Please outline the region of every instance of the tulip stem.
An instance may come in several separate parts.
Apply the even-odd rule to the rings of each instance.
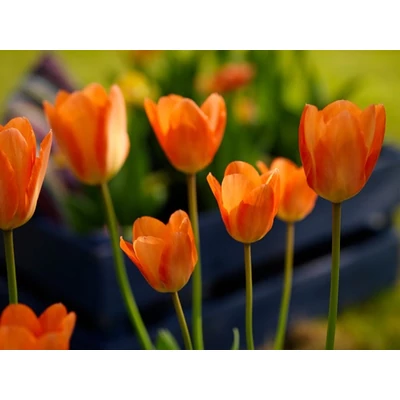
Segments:
[[[194,348],[201,351],[204,347],[203,341],[202,320],[202,282],[201,269],[200,242],[199,223],[196,186],[196,174],[188,174],[187,177],[189,211],[191,223],[193,228],[198,256],[198,261],[192,275],[193,288],[192,299],[192,331],[194,342]]]
[[[285,336],[287,327],[287,323],[289,311],[292,287],[293,266],[294,248],[294,239],[295,231],[293,222],[288,222],[286,226],[286,249],[285,256],[284,279],[284,283],[281,301],[281,304],[277,330],[274,347],[275,350],[282,350],[284,346]]]
[[[185,346],[187,350],[193,350],[192,342],[191,339],[186,321],[184,314],[179,297],[178,292],[174,292],[172,293],[171,293],[174,306],[182,334]]]
[[[330,298],[329,308],[328,325],[326,341],[326,350],[333,350],[334,348],[337,314],[338,306],[339,284],[340,258],[340,244],[341,222],[341,203],[332,203],[332,258],[331,275]]]
[[[16,269],[14,252],[13,235],[13,230],[5,230],[3,232],[6,262],[7,272],[8,289],[9,295],[9,304],[18,304],[18,295],[16,275]]]
[[[135,329],[142,347],[146,350],[152,350],[153,346],[150,338],[142,319],[129,283],[128,276],[125,267],[123,255],[119,245],[119,240],[117,226],[117,220],[107,182],[100,185],[105,208],[107,220],[112,246],[117,279],[130,319]]]
[[[251,248],[251,244],[244,243],[244,248],[245,273],[246,279],[246,313],[245,317],[246,323],[246,341],[248,350],[254,350],[253,329],[253,321],[252,323],[253,315],[252,315],[253,311],[252,274]]]

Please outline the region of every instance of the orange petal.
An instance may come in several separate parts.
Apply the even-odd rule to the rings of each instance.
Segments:
[[[359,118],[361,111],[355,104],[347,100],[338,100],[331,103],[324,108],[321,112],[323,116],[325,123],[327,123],[334,118],[343,111],[347,111],[356,118]]]
[[[26,329],[34,335],[39,336],[42,332],[41,326],[37,317],[30,307],[23,304],[11,304],[4,309],[1,315],[0,322],[0,326],[15,326],[22,327]]]
[[[59,90],[56,97],[55,102],[55,108],[56,108],[60,107],[71,94],[72,93],[67,92],[63,90]],[[46,103],[48,104],[47,101]]]
[[[241,174],[232,174],[224,177],[222,184],[221,190],[222,198],[222,202],[223,206],[229,214],[231,210],[238,206],[248,192],[249,193],[255,187],[254,183],[245,175]]]
[[[110,91],[109,102],[109,106],[106,111],[105,120],[105,142],[98,145],[97,151],[105,154],[104,174],[107,174],[107,180],[113,177],[121,168],[125,162],[128,156],[130,148],[130,143],[129,136],[127,132],[127,121],[125,101],[121,90],[117,85],[113,85]]]
[[[13,220],[18,208],[19,202],[19,189],[17,185],[14,171],[4,152],[0,150],[0,229],[7,230],[13,228],[14,221]]]
[[[39,321],[42,327],[43,332],[51,332],[60,331],[62,327],[62,323],[64,319],[67,315],[67,311],[64,305],[60,303],[53,305],[49,307],[43,312],[39,318]]]
[[[33,350],[37,349],[37,341],[34,335],[30,331],[23,327],[17,326],[0,326],[0,350]]]
[[[368,180],[375,166],[380,154],[384,139],[386,124],[386,114],[385,109],[383,105],[375,105],[375,113],[376,119],[374,136],[371,144],[369,148],[369,153],[367,161],[365,168],[365,178]]]
[[[254,187],[259,185],[260,183],[260,176],[256,169],[250,164],[242,161],[234,161],[229,164],[226,168],[224,173],[224,177],[234,174],[240,174],[244,175],[249,179],[247,180],[251,181],[254,186]]]
[[[64,319],[62,323],[62,331],[70,338],[72,335],[73,331],[75,327],[76,321],[77,318],[75,313],[74,312],[70,312]]]
[[[171,239],[171,245],[165,249],[159,269],[159,279],[163,284],[165,292],[176,292],[182,289],[182,287],[186,285],[193,271],[197,258],[194,263],[192,256],[193,252],[193,243],[189,235],[182,232],[174,232]]]
[[[261,174],[265,174],[265,173],[269,172],[269,170],[266,164],[262,161],[257,161],[256,164],[257,167],[261,173]]]
[[[215,142],[214,144],[216,151],[219,147],[223,138],[224,133],[226,125],[226,119],[227,115],[225,102],[222,96],[214,93],[209,96],[201,106],[201,109],[208,118],[210,129],[214,134],[214,138]]]
[[[375,122],[376,118],[375,113],[375,105],[371,105],[365,109],[361,114],[360,117],[360,121],[361,129],[363,133],[365,139],[365,143],[368,149],[370,148],[374,137],[375,131]]]
[[[121,237],[120,238],[120,247],[123,251],[138,268],[139,268],[140,262],[136,256],[134,249],[132,244],[126,241]]]
[[[165,241],[156,237],[146,236],[142,236],[133,242],[133,248],[139,263],[138,268],[148,283],[156,290],[162,292],[166,290],[164,283],[160,279],[159,269],[160,267],[162,254],[165,247]]]
[[[23,217],[26,221],[30,219],[34,212],[36,208],[38,197],[41,190],[45,175],[47,170],[48,162],[50,154],[52,142],[52,132],[49,132],[43,140],[40,147],[40,151],[39,156],[36,160],[32,170],[29,183],[26,190],[26,203],[24,209]]]
[[[51,332],[46,334],[45,334],[38,339],[38,348],[41,350],[68,350],[70,346],[70,338],[63,332]]]
[[[166,138],[165,148],[167,157],[177,170],[186,173],[197,173],[211,163],[212,159],[215,154],[212,135],[205,115],[193,101],[188,99],[183,99],[174,107],[170,116],[170,123],[169,132]]]
[[[133,225],[133,242],[137,239],[142,236],[152,236],[160,238],[164,238],[170,232],[166,225],[157,219],[152,217],[144,216],[136,219]]]
[[[189,229],[191,229],[191,226],[189,222],[190,220],[188,215],[185,211],[181,210],[178,210],[171,215],[169,221],[167,225],[171,228],[172,232],[180,232],[185,231],[183,232],[188,233]]]
[[[184,98],[178,95],[170,94],[172,95],[161,97],[159,100],[157,106],[158,120],[162,135],[166,135],[169,132],[171,115],[173,110],[178,103]]]
[[[30,156],[30,160],[33,165],[34,160],[36,157],[36,140],[34,132],[32,127],[28,119],[24,117],[18,117],[9,121],[3,129],[14,128],[18,130],[24,138],[27,144],[28,152]]]
[[[367,151],[363,134],[360,129],[357,120],[347,111],[343,111],[328,123],[327,128],[327,133],[320,137],[315,149],[315,160],[316,168],[315,187],[312,187],[320,196],[332,202],[337,203],[341,202],[353,196],[359,192],[365,184],[365,165],[367,158]]]
[[[165,136],[167,132],[164,133],[161,128],[159,122],[157,105],[150,99],[146,98],[144,102],[144,107],[145,111],[153,130],[160,145],[164,152],[165,152]]]
[[[225,225],[228,230],[229,224],[229,217],[227,212],[222,202],[222,193],[221,186],[214,176],[210,173],[207,176],[207,180],[215,198],[216,198],[217,203],[220,210],[221,216]]]
[[[107,93],[104,88],[104,87],[97,83],[93,83],[88,85],[83,89],[81,93],[82,93],[89,99],[91,103],[97,107],[102,108],[106,107],[106,106],[108,102],[108,97]]]
[[[291,185],[292,181],[298,170],[298,168],[296,164],[290,160],[282,157],[278,157],[272,161],[271,165],[271,169],[279,169],[280,185],[280,197],[283,197],[288,185]],[[303,167],[302,170],[303,172]]]

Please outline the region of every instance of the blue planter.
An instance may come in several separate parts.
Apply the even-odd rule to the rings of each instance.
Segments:
[[[32,298],[45,305],[60,301],[78,314],[78,329],[87,332],[92,332],[107,337],[101,343],[109,343],[109,338],[124,337],[130,329],[123,302],[116,282],[111,249],[107,235],[79,236],[43,218],[36,218],[14,232],[18,282],[21,291],[32,294]],[[209,304],[215,304],[210,308],[223,310],[222,305],[230,299],[241,298],[244,279],[243,266],[243,247],[227,234],[218,211],[201,214],[200,221],[203,273],[203,288],[205,307]],[[371,178],[359,195],[344,203],[343,210],[342,237],[357,241],[357,233],[368,230],[380,230],[383,226],[390,225],[390,217],[400,200],[400,152],[390,147],[384,147],[380,158]],[[309,217],[296,225],[296,259],[308,265],[311,257],[323,257],[329,254],[331,210],[329,203],[319,198],[315,209]],[[270,285],[270,279],[277,279],[283,268],[285,225],[277,220],[272,230],[265,238],[252,247],[254,275],[258,285]],[[149,327],[158,328],[170,315],[174,321],[172,305],[169,298],[152,290],[132,263],[126,258],[127,268],[136,299],[145,321]],[[185,309],[189,310],[191,299],[191,289],[190,284],[181,291],[181,299]],[[7,301],[0,293],[0,308],[4,307]],[[0,266],[0,277],[5,277],[4,261]],[[3,244],[0,242],[0,258],[4,259]],[[276,301],[267,308],[277,308]],[[316,295],[314,301],[321,301]]]

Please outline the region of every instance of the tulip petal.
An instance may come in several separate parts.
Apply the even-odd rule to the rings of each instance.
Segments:
[[[13,219],[17,211],[19,203],[19,190],[16,181],[15,173],[11,165],[3,151],[0,150],[0,223],[0,229],[6,230],[12,228],[13,228]]]
[[[41,350],[68,350],[70,346],[69,341],[70,343],[70,338],[63,332],[50,332],[45,334],[39,338],[38,343],[38,348]]]
[[[123,251],[134,264],[138,267],[138,266],[140,263],[140,262],[136,255],[132,244],[126,241],[121,237],[120,238],[120,247]]]
[[[142,236],[150,236],[157,237],[162,239],[166,237],[169,233],[169,228],[163,223],[157,219],[152,217],[144,216],[136,219],[133,225],[133,243],[137,239]]]
[[[17,326],[0,326],[0,350],[33,350],[37,349],[37,341],[34,335],[30,331],[23,327]]]
[[[360,123],[362,131],[364,135],[365,141],[365,143],[368,149],[370,148],[374,137],[375,131],[375,122],[376,118],[375,111],[375,105],[371,105],[368,107],[361,113],[360,118]]]
[[[172,94],[168,96],[164,96],[160,98],[157,105],[158,119],[159,125],[161,129],[162,134],[165,135],[168,133],[170,126],[170,121],[172,112],[175,107],[184,98],[178,95]]]
[[[278,169],[280,178],[280,198],[283,198],[287,189],[287,187],[291,185],[295,175],[299,169],[295,163],[288,159],[282,157],[278,157],[272,161],[271,165],[271,169]],[[300,169],[304,172],[303,168]],[[307,178],[304,176],[305,180]]]
[[[224,177],[234,174],[240,174],[245,175],[250,182],[256,187],[256,186],[260,185],[260,175],[257,171],[252,165],[245,162],[239,161],[234,161],[229,164],[226,168],[224,173]]]
[[[181,232],[188,233],[189,229],[191,229],[191,225],[189,223],[189,218],[188,214],[184,211],[182,210],[178,210],[173,213],[170,217],[169,221],[167,225],[171,228],[172,232]]]
[[[367,151],[363,134],[360,129],[357,121],[349,111],[343,111],[329,122],[326,129],[330,133],[321,136],[315,148],[315,162],[317,166],[316,175],[316,180],[318,183],[316,187],[312,187],[320,196],[332,202],[337,203],[341,202],[353,196],[359,192],[365,184],[365,163],[367,156]]]
[[[245,175],[241,174],[232,174],[224,177],[221,188],[222,199],[222,203],[224,207],[229,214],[231,210],[237,207],[243,199],[247,193],[249,193],[255,186],[253,182]]]
[[[375,125],[375,130],[374,134],[373,139],[369,148],[369,152],[365,168],[365,176],[368,180],[375,166],[380,154],[384,139],[385,130],[386,126],[386,115],[385,108],[381,105],[375,105],[375,114],[376,118]]]
[[[144,107],[145,111],[153,130],[160,145],[164,152],[165,152],[165,137],[166,133],[164,133],[161,129],[158,118],[158,112],[157,105],[150,99],[146,98],[144,102]]]
[[[195,173],[200,171],[210,163],[215,154],[210,131],[207,120],[205,115],[193,101],[188,99],[183,99],[174,107],[170,116],[170,123],[169,132],[166,138],[166,155],[175,168],[185,173]]]
[[[229,217],[227,212],[225,208],[224,207],[222,200],[222,193],[221,186],[214,176],[210,173],[207,176],[207,180],[215,198],[216,198],[217,203],[224,223],[228,230],[229,224]]]
[[[32,127],[28,119],[24,117],[17,117],[9,121],[3,128],[4,129],[14,128],[18,130],[24,138],[27,144],[27,150],[30,156],[30,161],[32,165],[36,156],[36,140],[34,132]]]
[[[139,262],[138,268],[148,283],[156,290],[164,293],[166,290],[164,282],[160,280],[159,270],[162,256],[165,246],[165,241],[156,237],[146,236],[142,236],[133,242],[133,247],[134,251]]]
[[[127,119],[125,101],[121,90],[117,85],[113,85],[110,90],[109,101],[109,106],[106,111],[105,120],[105,138],[104,149],[100,144],[97,150],[98,152],[102,152],[105,156],[103,168],[103,173],[108,172],[107,180],[114,176],[121,168],[125,162],[128,156],[130,148],[130,143],[129,136],[127,132]]]
[[[103,87],[99,84],[98,83],[94,83],[87,85],[82,91],[82,93],[90,100],[91,104],[92,104],[99,108],[103,108],[107,105],[108,101],[108,97],[107,93]]]
[[[351,114],[357,119],[361,114],[361,110],[353,103],[347,100],[338,100],[331,103],[324,108],[321,112],[325,123],[329,122],[330,120],[334,118],[343,111],[347,111]]]
[[[262,161],[258,161],[257,160],[256,165],[259,170],[261,174],[264,174],[269,172],[269,169],[266,164]]]
[[[31,308],[23,304],[9,304],[3,311],[1,315],[0,322],[0,326],[16,326],[21,327],[26,329],[34,335],[38,336],[42,334],[42,330],[41,326],[37,317]]]
[[[67,315],[67,311],[64,305],[60,303],[53,305],[49,307],[40,315],[39,320],[40,323],[44,332],[53,332],[60,331],[62,327],[63,320]]]
[[[43,183],[46,172],[51,149],[52,141],[52,132],[49,132],[43,140],[40,147],[39,157],[36,160],[32,170],[29,183],[26,190],[26,203],[24,209],[23,217],[26,221],[31,218],[36,208],[37,202]]]
[[[55,108],[56,108],[60,107],[71,94],[71,93],[68,92],[63,90],[59,90],[56,96],[55,103]]]
[[[218,95],[217,93],[213,93],[207,98],[201,106],[201,109],[208,118],[210,129],[214,134],[214,138],[215,142],[214,145],[216,150],[214,151],[216,152],[220,145],[222,141],[226,125],[226,119],[227,115],[225,102],[222,96]]]

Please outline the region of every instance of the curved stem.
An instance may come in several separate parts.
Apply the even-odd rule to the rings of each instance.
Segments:
[[[253,329],[252,317],[253,309],[252,276],[251,246],[250,244],[244,244],[244,255],[245,265],[246,287],[246,313],[245,317],[246,323],[246,341],[248,350],[254,350]]]
[[[193,350],[192,342],[190,336],[186,321],[179,297],[178,292],[173,292],[172,294],[171,292],[173,302],[177,316],[180,327],[182,334],[185,346],[187,350]]]
[[[326,350],[333,350],[334,348],[337,314],[338,306],[339,284],[340,260],[340,244],[341,222],[341,203],[332,203],[332,259],[331,274],[330,297],[329,309],[328,324],[326,342]]]
[[[290,302],[292,286],[293,267],[294,245],[294,222],[288,222],[286,229],[286,246],[285,261],[284,278],[284,282],[278,325],[275,341],[274,349],[279,350],[283,349],[285,338]]]
[[[13,230],[8,230],[3,232],[4,242],[6,263],[7,271],[7,275],[9,298],[9,304],[18,304],[18,295],[16,275],[16,269],[14,252],[13,237]]]
[[[190,218],[194,233],[198,255],[198,261],[192,275],[192,283],[193,287],[192,300],[192,331],[195,349],[200,350],[204,348],[203,340],[202,319],[202,288],[200,244],[199,223],[197,202],[196,181],[196,174],[188,174],[187,177],[189,211]]]
[[[100,185],[106,213],[107,221],[112,246],[117,279],[130,319],[135,329],[142,347],[147,350],[152,350],[153,346],[141,316],[131,289],[124,263],[123,253],[119,245],[119,240],[117,226],[117,220],[114,209],[110,193],[106,182]]]

